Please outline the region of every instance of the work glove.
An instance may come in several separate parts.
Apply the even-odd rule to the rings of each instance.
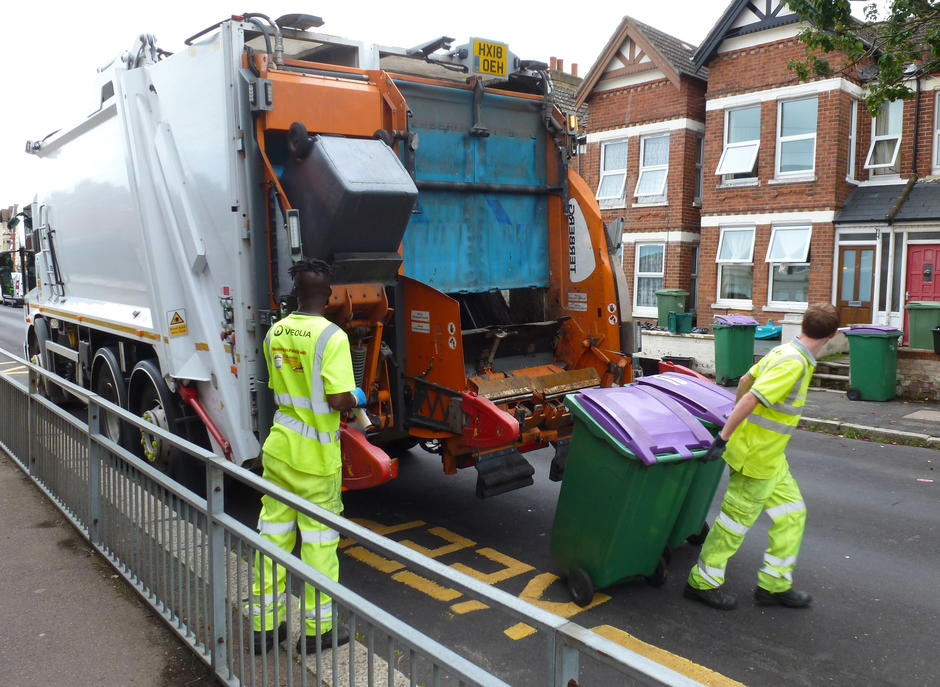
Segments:
[[[356,400],[356,407],[362,407],[367,405],[367,399],[364,391],[360,387],[355,387],[352,392]]]
[[[722,458],[727,442],[719,436],[716,436],[711,445],[710,445],[702,459],[705,462],[710,462]]]

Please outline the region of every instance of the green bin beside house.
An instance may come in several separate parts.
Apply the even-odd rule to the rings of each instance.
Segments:
[[[654,292],[657,298],[658,318],[658,325],[662,327],[668,327],[669,321],[669,312],[681,313],[685,312],[685,306],[690,292],[680,289],[660,289]]]
[[[885,401],[895,398],[897,381],[897,358],[898,340],[903,332],[892,326],[860,325],[844,331],[850,346],[850,385],[847,394],[850,400]]]
[[[753,317],[741,315],[716,315],[713,326],[715,353],[715,374],[716,382],[723,386],[734,384],[750,369],[754,362],[754,346],[755,334],[758,323]]]
[[[908,337],[908,344],[911,348],[932,349],[933,345],[932,331],[935,327],[940,326],[940,302],[930,301],[913,301],[904,306],[908,313],[908,322],[909,326]]]

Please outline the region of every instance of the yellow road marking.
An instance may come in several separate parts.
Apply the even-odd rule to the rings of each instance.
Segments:
[[[404,571],[391,575],[393,579],[426,594],[439,601],[450,602],[462,596],[461,592],[440,585],[433,581],[409,571]]]
[[[428,530],[428,533],[432,534],[450,543],[433,549],[427,548],[416,543],[410,540],[401,540],[400,544],[431,558],[435,558],[473,546],[477,543],[441,527],[433,527]]]
[[[602,625],[591,629],[597,634],[658,663],[705,685],[716,687],[746,687],[743,683],[736,681],[670,652],[642,641],[619,629],[608,625]]]
[[[490,608],[485,604],[476,600],[469,600],[471,601],[462,602],[452,605],[451,610],[455,613],[460,615],[479,610],[484,610]]]
[[[9,374],[13,374],[19,372],[21,373],[27,370],[25,365],[18,365],[20,366],[8,368],[3,370],[4,373]]]
[[[360,546],[356,546],[344,552],[348,555],[384,573],[389,574],[405,568],[404,564],[397,561],[385,558]]]
[[[380,535],[385,536],[405,530],[417,528],[426,525],[424,521],[417,520],[397,525],[388,526],[366,519],[356,518],[352,521]],[[339,548],[344,548],[355,543],[356,540],[349,538],[342,538],[338,544]]]
[[[498,552],[490,548],[477,549],[476,553],[485,558],[503,565],[504,569],[489,573],[483,573],[461,563],[454,563],[449,566],[456,570],[471,576],[489,585],[493,585],[515,576],[534,570],[533,566],[521,562],[513,558]]]
[[[579,613],[593,608],[607,601],[612,597],[602,593],[596,593],[592,601],[588,606],[582,607],[572,601],[566,602],[552,602],[541,598],[550,585],[560,578],[552,573],[543,573],[533,578],[526,586],[519,598],[550,612],[565,618],[570,618]],[[503,632],[514,639],[520,639],[536,632],[534,628],[523,623],[519,623]]]

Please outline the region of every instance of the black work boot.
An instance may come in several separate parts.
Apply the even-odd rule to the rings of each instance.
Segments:
[[[812,600],[811,595],[807,592],[795,590],[791,588],[781,592],[772,592],[758,586],[755,588],[754,597],[756,602],[760,605],[780,605],[792,608],[803,608],[809,606]]]
[[[256,654],[266,653],[272,649],[275,643],[275,633],[278,643],[289,637],[286,623],[281,623],[278,627],[276,633],[274,629],[262,631],[254,631],[253,636],[254,650]]]
[[[296,647],[297,654],[311,654],[316,653],[318,643],[321,647],[321,651],[333,649],[333,638],[335,632],[336,638],[336,646],[337,648],[348,643],[350,639],[350,635],[347,629],[340,625],[321,633],[320,637],[313,635],[304,635],[299,638]]]
[[[684,597],[693,600],[699,601],[713,608],[721,610],[733,610],[736,606],[736,599],[735,595],[721,589],[720,587],[708,589],[698,589],[687,583],[683,593]]]

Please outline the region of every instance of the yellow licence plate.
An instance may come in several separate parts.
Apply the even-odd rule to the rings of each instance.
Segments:
[[[486,40],[472,39],[473,47],[473,73],[481,75],[503,77],[507,76],[508,49],[507,45]]]

